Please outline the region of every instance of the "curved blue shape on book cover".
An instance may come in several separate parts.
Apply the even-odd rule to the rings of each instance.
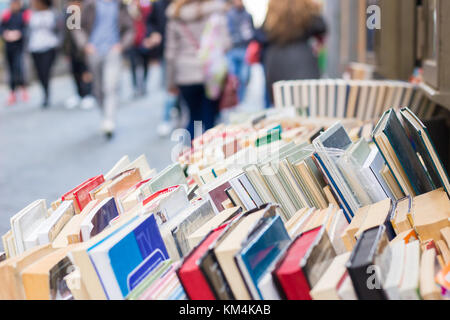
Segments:
[[[170,258],[159,231],[154,215],[150,215],[149,218],[144,221],[130,233],[118,242],[115,246],[110,249],[108,254],[110,259],[110,263],[124,298],[134,288],[162,262]]]

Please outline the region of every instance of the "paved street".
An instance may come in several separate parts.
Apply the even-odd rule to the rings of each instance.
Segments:
[[[160,86],[160,71],[157,67],[151,69],[148,95],[140,99],[131,99],[131,80],[128,73],[124,72],[121,88],[121,106],[118,114],[117,131],[113,140],[108,141],[99,133],[100,113],[98,109],[86,111],[78,109],[68,110],[64,108],[64,101],[74,93],[74,87],[70,76],[55,78],[52,83],[52,106],[47,110],[40,110],[40,89],[34,84],[30,89],[31,101],[25,105],[19,105],[12,107],[0,106],[0,234],[4,234],[9,228],[9,218],[35,199],[46,199],[48,206],[63,193],[88,178],[107,171],[113,166],[116,161],[127,154],[132,160],[145,152],[151,167],[161,170],[170,163],[170,152],[176,142],[158,137],[155,131],[162,114],[163,95]],[[261,94],[262,81],[260,68],[254,68],[246,102],[240,109],[247,110],[256,110],[262,105]],[[5,102],[7,95],[6,87],[0,86],[0,104]]]

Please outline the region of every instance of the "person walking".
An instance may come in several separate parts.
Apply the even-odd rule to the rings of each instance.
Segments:
[[[30,17],[30,10],[25,9],[21,0],[12,0],[8,9],[3,12],[0,21],[0,35],[5,44],[5,53],[6,61],[8,65],[10,93],[7,101],[7,105],[12,105],[16,103],[17,99],[17,90],[21,90],[21,99],[24,101],[28,101],[29,97],[25,85],[24,62],[24,46],[26,30],[27,29]]]
[[[83,109],[90,109],[95,106],[95,102],[92,96],[92,75],[88,68],[85,55],[82,49],[77,46],[74,39],[74,31],[68,28],[65,28],[65,33],[63,45],[63,50],[69,61],[74,82],[76,86],[76,94],[68,99],[66,102],[66,108],[71,109],[75,108],[79,106]],[[80,0],[73,1],[69,1],[66,8],[78,7],[80,10],[82,4]],[[66,11],[66,20],[70,14]]]
[[[222,72],[221,59],[219,52],[207,52],[203,49],[217,46],[229,49],[230,43],[226,22],[226,2],[218,0],[179,0],[172,3],[167,10],[169,21],[167,27],[167,37],[165,50],[167,86],[169,91],[174,95],[180,93],[189,110],[190,119],[187,129],[192,140],[194,136],[194,121],[202,121],[203,130],[208,130],[214,126],[218,111],[220,88],[226,75],[226,58],[224,53],[225,67],[223,78],[216,83],[218,76],[204,73],[206,69],[218,70]],[[214,43],[209,42],[205,44],[205,31],[216,33],[211,35],[207,39],[213,39]],[[204,56],[212,56],[213,60],[205,61]]]
[[[249,44],[253,39],[255,34],[252,16],[247,11],[245,8],[242,0],[231,0],[232,5],[227,15],[228,25],[229,30],[232,42],[232,47],[228,53],[230,73],[236,77],[239,81],[238,97],[240,103],[244,98],[246,89],[250,75],[250,67],[246,61],[246,51]]]
[[[112,138],[115,130],[115,125],[116,111],[118,103],[118,94],[123,52],[132,46],[134,39],[133,21],[128,12],[126,5],[118,0],[84,0],[81,15],[81,28],[74,31],[74,38],[78,47],[83,48],[87,59],[89,68],[93,76],[93,85],[94,95],[98,103],[102,110],[103,116],[101,127],[102,131],[108,139]]]
[[[50,103],[50,88],[49,88],[52,70],[56,57],[57,49],[60,44],[60,35],[58,31],[62,29],[61,22],[52,6],[52,0],[32,0],[32,11],[29,26],[29,30],[28,49],[31,54],[38,78],[42,88],[44,97],[42,104],[42,108],[47,108]]]
[[[159,0],[154,3],[151,12],[147,19],[147,36],[144,42],[144,46],[152,51],[156,59],[160,61],[163,72],[163,81],[165,86],[166,78],[166,65],[164,57],[164,53],[166,38],[167,17],[165,12],[173,0]],[[170,134],[174,127],[171,121],[171,116],[172,112],[177,105],[179,106],[179,96],[173,94],[165,90],[164,95],[165,95],[164,99],[163,120],[157,125],[157,132],[159,136],[164,137]]]
[[[322,42],[327,30],[327,26],[321,14],[321,6],[314,0],[293,0],[289,1],[269,0],[269,4],[266,19],[263,25],[263,29],[266,35],[267,42],[265,46],[263,63],[265,68],[266,82],[266,89],[269,94],[270,100],[273,105],[273,95],[272,86],[276,81],[287,80],[314,79],[320,78],[320,73],[317,54],[315,52],[310,40],[315,38]]]
[[[147,20],[152,10],[152,6],[150,2],[142,0],[134,0],[130,2],[128,10],[133,20],[135,32],[135,37],[133,46],[128,50],[128,58],[129,56],[134,92],[134,96],[137,97],[145,95],[148,75],[149,63],[151,56],[150,50],[143,45],[147,31]],[[142,71],[142,75],[140,75],[140,71]]]

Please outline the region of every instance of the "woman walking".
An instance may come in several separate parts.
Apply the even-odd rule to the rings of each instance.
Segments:
[[[57,49],[60,43],[60,39],[58,35],[58,31],[61,27],[58,22],[58,18],[56,14],[52,9],[52,0],[32,0],[32,12],[29,27],[29,38],[28,49],[31,53],[37,75],[43,90],[44,96],[42,107],[45,108],[49,106],[49,99],[50,95],[49,84],[50,81],[52,68],[56,57]]]
[[[283,80],[316,79],[320,77],[320,73],[318,59],[311,44],[310,39],[315,38],[321,41],[326,33],[327,29],[325,22],[321,15],[321,6],[314,0],[270,0],[266,19],[263,28],[266,35],[267,42],[264,54],[264,63],[267,89],[270,94],[270,98],[273,104],[273,94],[272,87],[273,83]]]
[[[187,130],[194,139],[194,121],[201,121],[205,131],[214,126],[216,117],[218,113],[219,97],[213,97],[208,90],[208,77],[205,73],[205,63],[200,56],[202,42],[205,29],[211,18],[224,21],[223,28],[218,34],[223,35],[216,38],[216,42],[230,43],[226,22],[226,13],[227,7],[225,1],[215,0],[177,0],[169,6],[167,12],[169,20],[167,27],[165,56],[167,67],[166,66],[168,91],[175,95],[180,92],[182,98],[188,107],[191,116]]]

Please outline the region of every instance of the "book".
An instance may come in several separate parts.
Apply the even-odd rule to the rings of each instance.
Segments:
[[[439,265],[437,261],[437,257],[435,249],[429,249],[431,250],[426,250],[422,253],[420,265],[420,295],[423,300],[441,300],[442,298],[439,286],[435,283],[435,278],[439,270]]]
[[[30,204],[10,219],[12,235],[14,237],[15,249],[17,254],[21,254],[27,250],[37,246],[39,243],[37,235],[35,231],[46,219],[48,216],[46,202],[45,200],[37,200]],[[8,246],[4,244],[5,250]],[[15,256],[13,255],[9,254],[9,256]]]
[[[311,296],[313,300],[342,300],[338,293],[338,286],[346,274],[347,271],[345,266],[350,257],[351,253],[348,252],[341,255],[335,257],[330,265],[320,279],[318,283],[314,286],[310,292]]]
[[[397,116],[394,110],[390,108],[383,116],[374,131],[373,137],[376,144],[380,151],[384,156],[386,161],[394,175],[399,182],[404,192],[408,195],[419,195],[433,190],[433,186],[431,181],[410,143],[408,137]]]
[[[310,290],[317,284],[321,276],[325,271],[336,255],[324,227],[319,227],[302,234],[293,241],[273,272],[273,278],[283,297],[289,300],[311,300]]]
[[[90,191],[98,187],[103,184],[105,180],[102,174],[97,176],[89,179],[65,194],[61,197],[61,201],[73,200],[74,204],[74,207],[76,214],[80,213],[84,208],[92,199],[90,193]]]
[[[440,230],[450,226],[449,218],[450,216],[450,201],[446,192],[442,188],[414,198],[410,217],[411,221],[410,221],[422,242],[429,240],[434,240],[435,242],[442,240]]]
[[[75,212],[73,202],[72,200],[62,202],[55,212],[49,217],[40,225],[36,231],[38,240],[40,245],[42,245],[53,242],[56,238],[67,222],[74,216]]]
[[[150,194],[152,194],[163,189],[174,186],[178,185],[182,185],[186,186],[187,184],[186,178],[184,173],[179,163],[174,163],[166,168],[150,180],[150,181],[147,185]]]
[[[69,244],[73,244],[81,242],[82,240],[80,232],[81,224],[86,216],[96,207],[99,202],[98,200],[92,200],[84,208],[80,213],[72,217],[63,228],[55,239],[52,243],[53,247],[58,248],[62,248],[68,246]]]
[[[391,224],[390,219],[392,212],[395,208],[393,203],[391,199],[387,199],[369,206],[369,208],[366,217],[358,230],[355,235],[357,239],[361,236],[363,232],[372,228],[377,227],[381,225],[385,225],[386,229],[386,234],[391,241],[395,236],[395,232],[394,232]]]
[[[71,249],[68,247],[55,250],[23,269],[21,276],[24,289],[25,296],[27,300],[48,300],[65,299],[70,298],[71,293],[67,289],[62,278],[71,271],[71,262],[66,259],[67,252]],[[65,296],[69,294],[69,298]]]
[[[242,208],[238,207],[234,207],[232,208],[224,210],[215,216],[204,224],[188,237],[188,241],[191,248],[195,248],[208,234],[212,230],[214,230],[222,225],[235,218],[242,213]]]
[[[119,216],[119,213],[116,204],[115,200],[112,196],[100,202],[88,213],[86,215],[82,221],[81,220],[80,229],[81,241],[87,241],[92,237],[98,234],[110,225],[110,222],[114,219]]]
[[[262,280],[266,273],[270,274],[269,269],[280,257],[283,252],[289,245],[291,240],[279,215],[267,218],[259,221],[257,226],[252,230],[247,239],[243,241],[241,250],[236,254],[235,259],[242,277],[253,300],[259,300],[263,299],[263,294],[260,285]],[[266,286],[271,285],[266,283]]]
[[[383,288],[389,300],[400,300],[400,288],[403,277],[407,272],[405,266],[406,244],[401,241],[391,244],[391,258],[389,270],[384,281]]]
[[[106,181],[113,179],[112,178],[116,176],[121,172],[125,171],[127,167],[130,163],[130,159],[129,159],[128,155],[125,155],[113,166],[109,172],[104,175],[105,182]]]
[[[405,300],[420,300],[419,286],[420,272],[420,245],[419,241],[413,241],[413,242],[406,244],[405,261],[404,266],[405,264],[403,275],[399,289],[400,299]]]
[[[444,167],[440,158],[436,151],[427,129],[425,125],[420,120],[409,108],[404,108],[400,111],[403,121],[405,130],[409,138],[412,140],[414,149],[420,154],[426,166],[428,174],[429,174],[435,188],[443,186],[450,196],[450,183],[448,174]]]
[[[346,265],[349,275],[354,287],[358,299],[363,300],[387,300],[386,292],[383,289],[383,282],[388,272],[391,253],[390,254],[389,242],[386,235],[386,227],[382,225],[365,231],[361,235],[356,244]]]
[[[88,248],[87,251],[101,282],[107,298],[112,300],[125,298],[145,277],[149,273],[156,267],[157,263],[169,259],[169,257],[157,225],[154,215],[144,215],[132,221],[121,229],[115,231],[102,240]]]
[[[239,269],[234,259],[235,256],[241,248],[241,244],[251,232],[253,228],[258,222],[262,218],[268,215],[274,215],[275,207],[268,204],[267,206],[249,211],[238,219],[232,222],[229,227],[216,244],[214,250],[214,254],[222,270],[235,298],[239,300],[249,300],[251,296],[240,273]]]
[[[189,244],[188,240],[189,236],[205,223],[214,217],[215,215],[211,202],[208,200],[200,200],[200,201],[186,208],[172,219],[161,225],[160,229],[162,237],[170,257],[174,262],[178,261],[192,249]]]

